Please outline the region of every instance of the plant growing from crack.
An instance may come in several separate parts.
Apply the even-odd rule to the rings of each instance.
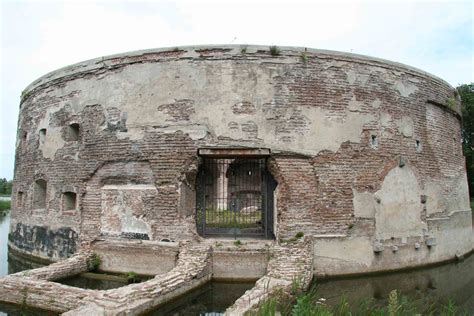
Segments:
[[[88,258],[87,263],[87,268],[89,272],[93,272],[97,271],[101,263],[101,259],[99,255],[95,253],[94,253]]]
[[[124,276],[129,284],[136,283],[142,282],[141,281],[138,276],[137,273],[133,272],[134,271],[130,271],[126,273],[125,272]]]
[[[304,232],[300,231],[295,234],[295,238],[299,239],[303,237],[304,236]]]
[[[306,64],[306,63],[308,59],[308,57],[306,51],[301,53],[301,58],[302,62]]]
[[[20,315],[23,316],[29,315],[28,308],[29,307],[27,303],[28,295],[28,289],[29,288],[25,287],[21,290],[20,291],[22,295],[22,301],[20,307]]]
[[[295,295],[298,294],[301,288],[302,283],[302,279],[301,276],[296,276],[298,277],[293,277],[291,286],[290,293],[291,295]]]
[[[454,98],[449,98],[446,102],[447,107],[451,109],[454,109],[456,103]]]
[[[296,233],[295,236],[288,239],[281,239],[281,242],[284,243],[293,243],[297,241],[303,237],[304,236],[304,232],[300,231]]]

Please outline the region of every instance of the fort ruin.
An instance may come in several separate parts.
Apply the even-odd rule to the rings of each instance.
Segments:
[[[304,253],[302,273],[307,281],[312,275],[331,276],[401,269],[445,261],[472,251],[472,223],[461,137],[460,100],[452,87],[441,79],[406,65],[359,55],[312,49],[284,47],[274,51],[265,46],[225,46],[183,47],[132,52],[85,61],[47,74],[26,88],[21,99],[16,155],[12,217],[9,247],[13,251],[54,261],[89,251],[100,253],[103,269],[117,272],[132,271],[154,275],[165,275],[176,268],[181,245],[190,248],[208,246],[206,278],[267,278],[271,271],[268,249],[294,246],[296,250],[277,250],[290,256]],[[244,246],[229,245],[228,239],[244,240]]]

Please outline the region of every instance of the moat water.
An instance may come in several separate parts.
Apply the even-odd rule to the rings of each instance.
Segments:
[[[367,277],[350,278],[335,280],[316,280],[318,287],[318,296],[326,299],[326,303],[330,305],[339,303],[343,294],[350,303],[356,304],[362,300],[371,299],[376,303],[384,304],[391,290],[396,289],[422,307],[435,303],[444,303],[451,300],[471,314],[474,314],[474,254],[462,262],[445,264],[435,267]],[[254,283],[233,283],[211,282],[163,306],[147,315],[219,315],[247,290],[251,288]],[[7,243],[10,219],[10,214],[0,217],[0,276],[36,267],[38,264],[26,261],[8,255]],[[64,283],[80,287],[100,289],[106,289],[126,285],[126,282],[111,281],[77,277],[64,281]],[[53,313],[29,309],[26,313],[20,306],[13,306],[0,303],[0,315],[55,315]]]

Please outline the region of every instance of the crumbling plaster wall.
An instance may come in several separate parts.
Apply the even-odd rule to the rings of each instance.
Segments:
[[[118,185],[146,184],[157,189],[146,202],[146,211],[136,216],[143,220],[151,240],[178,240],[196,238],[193,214],[193,172],[197,167],[197,148],[207,146],[271,148],[272,153],[270,168],[278,184],[276,238],[289,238],[299,231],[322,237],[321,242],[343,242],[333,236],[340,236],[345,242],[364,243],[363,261],[373,254],[372,244],[376,239],[407,238],[431,233],[431,220],[455,221],[455,212],[468,212],[467,187],[460,139],[459,102],[448,84],[423,72],[402,65],[356,55],[310,50],[302,60],[302,49],[288,48],[279,56],[271,56],[266,48],[250,46],[243,54],[239,46],[219,48],[189,48],[141,52],[109,57],[81,63],[58,71],[38,80],[28,87],[22,100],[19,124],[14,191],[26,193],[25,203],[13,211],[12,232],[18,223],[56,230],[66,226],[77,233],[81,241],[90,241],[101,235],[102,180],[109,172],[125,182]],[[46,210],[35,212],[31,210],[32,184],[37,177],[48,181],[48,201]],[[60,195],[66,185],[78,192],[78,210],[72,214],[62,214],[60,206]],[[398,206],[408,201],[411,206],[410,228],[406,230],[402,222],[391,227]],[[139,177],[141,171],[127,173],[127,165],[145,165],[150,177],[144,183],[129,178]],[[77,141],[68,140],[67,128],[72,122],[80,125],[80,135]],[[45,142],[39,146],[39,129],[47,130]],[[400,176],[407,181],[397,183],[398,172],[410,174]],[[408,165],[404,169],[397,170],[400,159]],[[464,245],[470,243],[463,234],[459,242]],[[324,257],[333,255],[320,250],[318,254]],[[377,193],[382,193],[380,205],[376,201]],[[397,195],[398,187],[407,193]],[[469,226],[468,219],[459,229]]]

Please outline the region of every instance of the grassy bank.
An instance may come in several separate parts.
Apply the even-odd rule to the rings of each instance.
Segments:
[[[0,214],[6,214],[11,207],[11,201],[0,201]]]
[[[296,296],[296,300],[290,299],[288,295],[279,294],[261,304],[256,312],[248,314],[254,316],[272,316],[277,315],[300,316],[388,316],[423,315],[432,316],[436,315],[443,316],[469,316],[468,312],[458,307],[451,301],[433,304],[428,306],[424,305],[421,310],[420,305],[404,296],[401,296],[397,290],[391,291],[388,300],[385,305],[376,304],[372,299],[362,300],[351,306],[343,296],[337,305],[330,306],[325,303],[325,299],[318,296],[315,287],[308,292]]]

